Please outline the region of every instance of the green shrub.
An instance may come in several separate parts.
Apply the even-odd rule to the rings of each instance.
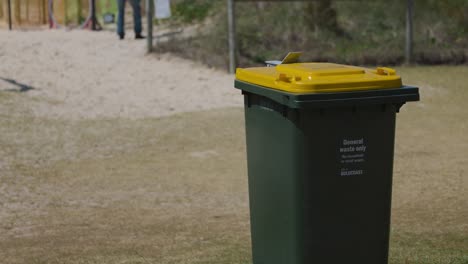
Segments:
[[[205,19],[214,5],[214,1],[210,0],[181,0],[174,3],[173,8],[175,17],[180,19],[183,23],[199,22]]]
[[[303,60],[312,61],[331,61],[340,63],[394,65],[404,62],[406,14],[406,1],[397,1],[391,4],[384,0],[366,1],[342,1],[325,0],[318,2],[236,2],[236,31],[238,54],[238,66],[262,65],[264,60],[281,59],[288,51],[304,51]],[[468,63],[468,15],[468,0],[439,1],[435,0],[414,0],[414,59],[416,63],[427,64],[456,63]],[[227,38],[226,1],[213,1],[201,0],[197,1],[179,0],[176,4],[176,12],[185,22],[198,21],[209,17],[207,27],[196,36],[172,41],[166,48],[185,57],[201,61],[215,67],[227,68]]]

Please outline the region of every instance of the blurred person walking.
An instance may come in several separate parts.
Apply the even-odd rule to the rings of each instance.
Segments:
[[[133,11],[133,19],[134,25],[135,39],[144,39],[145,37],[141,34],[142,30],[141,13],[141,0],[117,0],[118,2],[118,13],[117,34],[118,34],[120,39],[124,39],[125,35],[125,18],[124,20],[125,14],[125,5],[127,1],[129,1],[132,7]]]

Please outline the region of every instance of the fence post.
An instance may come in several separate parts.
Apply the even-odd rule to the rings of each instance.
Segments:
[[[146,5],[147,25],[147,53],[151,53],[153,50],[153,26],[154,8],[154,4],[153,0],[146,0]]]
[[[235,73],[236,63],[236,53],[235,32],[235,9],[234,0],[227,0],[228,32],[229,55],[229,73]]]
[[[412,62],[413,44],[413,0],[407,0],[406,24],[406,34],[405,61],[408,65]]]
[[[11,0],[8,0],[7,5],[8,3],[8,21],[9,29],[11,32],[12,28],[12,15],[11,4]]]

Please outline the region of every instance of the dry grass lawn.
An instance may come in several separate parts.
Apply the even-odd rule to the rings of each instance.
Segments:
[[[243,112],[241,108],[232,108],[172,115],[168,117],[134,120],[126,119],[66,120],[35,117],[28,106],[32,98],[16,92],[2,91],[0,97],[0,263],[169,263],[221,264],[250,263],[250,250]],[[421,86],[422,101],[404,106],[398,117],[393,199],[391,264],[468,264],[468,88],[468,67],[417,67],[399,69],[406,83]]]

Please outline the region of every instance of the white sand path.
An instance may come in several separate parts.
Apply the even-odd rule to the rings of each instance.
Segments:
[[[76,119],[99,118],[111,118],[120,117],[134,119],[169,115],[174,113],[234,106],[242,106],[242,97],[239,91],[233,88],[233,76],[222,71],[207,68],[197,63],[167,55],[145,55],[145,41],[138,41],[131,38],[121,41],[112,32],[93,32],[81,30],[68,31],[56,30],[26,31],[12,31],[0,30],[0,78],[11,79],[36,88],[21,94],[36,99],[28,106],[37,117]],[[16,86],[0,79],[0,92],[10,89],[18,89]]]

